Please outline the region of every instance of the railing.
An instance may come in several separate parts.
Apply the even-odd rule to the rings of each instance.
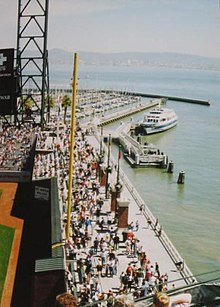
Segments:
[[[183,259],[170,240],[167,235],[163,230],[160,236],[158,236],[158,237],[161,242],[175,265],[179,263],[182,263],[182,267],[180,273],[184,279],[186,283],[187,284],[192,283],[196,281],[192,273],[186,264],[185,264]],[[139,207],[140,208],[144,204],[144,208],[143,213],[146,219],[149,219],[151,222],[151,227],[155,227],[153,226],[156,222],[156,219],[149,209],[148,207],[137,191],[132,184],[128,178],[122,170],[120,170],[121,175],[121,179],[128,190]]]
[[[121,134],[124,138],[126,140],[131,144],[134,145],[132,146],[139,150],[141,147],[141,145],[135,140],[124,132],[121,132]],[[120,134],[119,137],[120,139]]]

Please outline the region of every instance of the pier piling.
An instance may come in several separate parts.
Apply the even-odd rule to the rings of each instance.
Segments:
[[[182,170],[179,174],[177,182],[179,184],[184,184],[185,180],[185,172],[183,171]]]
[[[173,173],[174,165],[173,161],[169,161],[167,169],[167,173]]]

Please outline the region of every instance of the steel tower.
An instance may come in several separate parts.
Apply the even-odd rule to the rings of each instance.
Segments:
[[[19,79],[20,98],[17,107],[17,120],[22,122],[26,118],[32,119],[37,124],[44,125],[49,115],[49,77],[48,56],[47,43],[48,21],[48,12],[49,0],[18,0],[18,15],[17,38],[17,43],[16,66]],[[31,106],[27,107],[27,100],[31,101]]]

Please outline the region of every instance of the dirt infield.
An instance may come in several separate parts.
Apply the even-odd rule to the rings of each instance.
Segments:
[[[13,207],[15,197],[18,185],[17,183],[8,183],[0,182],[0,190],[2,190],[2,194],[0,198],[0,224],[2,225],[11,227],[15,229],[14,239],[12,245],[10,257],[8,265],[7,272],[2,295],[0,306],[11,306],[11,301],[14,285],[16,271],[18,259],[20,244],[22,235],[23,225],[23,220],[19,219],[10,215]]]

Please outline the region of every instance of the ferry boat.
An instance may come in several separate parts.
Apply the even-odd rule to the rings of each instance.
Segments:
[[[155,108],[151,110],[145,115],[143,120],[140,124],[141,127],[143,127],[147,135],[162,132],[167,130],[175,126],[177,126],[176,125],[178,121],[178,117],[173,109],[163,108],[159,106],[160,107]]]

